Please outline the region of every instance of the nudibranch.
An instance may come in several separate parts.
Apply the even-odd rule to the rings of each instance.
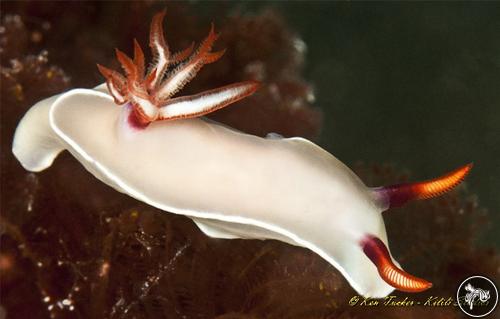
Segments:
[[[92,89],[74,89],[38,102],[25,115],[17,127],[13,143],[13,152],[25,169],[38,172],[49,167],[61,151],[68,150],[95,177],[117,190],[164,211],[189,216],[206,235],[219,238],[275,239],[312,250],[340,271],[359,295],[382,298],[395,289],[410,292],[419,292],[431,287],[431,283],[406,273],[390,254],[382,212],[412,200],[430,198],[441,194],[459,184],[471,168],[469,164],[439,178],[421,182],[374,188],[367,187],[349,168],[332,155],[315,144],[303,138],[282,138],[273,133],[264,138],[246,134],[201,117],[252,94],[259,84],[253,81],[242,82],[190,96],[172,97],[206,64],[215,62],[225,51],[212,52],[212,46],[217,37],[213,28],[195,51],[193,46],[172,55],[163,37],[162,24],[165,11],[154,16],[151,26],[150,45],[156,62],[145,75],[144,53],[135,40],[133,60],[117,49],[117,57],[126,75],[98,65],[107,82]]]

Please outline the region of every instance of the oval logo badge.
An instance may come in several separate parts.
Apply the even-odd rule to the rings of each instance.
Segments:
[[[457,303],[462,311],[469,316],[478,318],[487,316],[495,310],[498,302],[498,291],[493,281],[483,276],[471,276],[462,282],[457,291]]]

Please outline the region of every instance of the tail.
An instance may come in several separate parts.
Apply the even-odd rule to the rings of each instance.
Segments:
[[[438,178],[422,182],[399,184],[371,189],[378,204],[385,210],[390,208],[402,206],[411,200],[426,199],[441,195],[450,190],[461,183],[473,166],[474,164],[470,163]]]

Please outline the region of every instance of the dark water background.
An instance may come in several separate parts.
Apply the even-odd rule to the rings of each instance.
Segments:
[[[474,162],[475,166],[466,183],[470,190],[478,194],[480,204],[488,208],[495,225],[485,237],[500,244],[500,159],[500,3],[362,3],[315,1],[304,2],[270,2],[234,3],[233,7],[243,12],[259,10],[266,7],[273,7],[284,16],[291,27],[295,29],[307,46],[305,78],[315,85],[316,103],[324,112],[323,129],[319,144],[349,165],[359,160],[367,162],[389,162],[410,169],[414,178],[424,179],[436,176],[469,162]],[[208,14],[214,14],[214,4],[201,3],[199,8]]]

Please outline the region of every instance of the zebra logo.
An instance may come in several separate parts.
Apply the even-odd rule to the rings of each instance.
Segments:
[[[484,317],[490,314],[495,310],[498,300],[498,292],[494,283],[489,279],[483,276],[472,276],[462,282],[457,291],[457,303],[462,311],[466,314],[472,317]]]

